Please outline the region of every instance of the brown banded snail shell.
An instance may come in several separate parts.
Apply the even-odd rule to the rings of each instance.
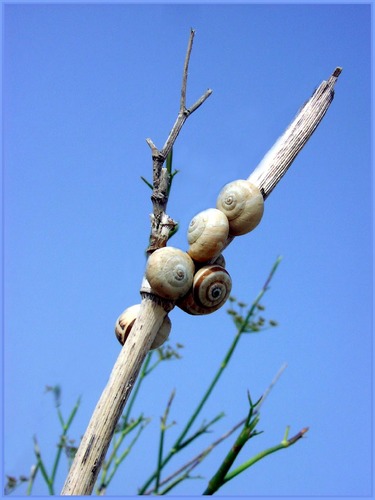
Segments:
[[[232,283],[229,273],[221,266],[213,264],[205,266],[198,270],[194,277],[193,286],[189,294],[176,303],[180,308],[186,312],[193,315],[200,315],[209,314],[219,309],[226,301],[231,293]]]
[[[196,262],[205,262],[209,261],[220,254],[225,244],[228,237],[229,227],[228,220],[223,212],[214,208],[210,208],[199,213],[191,220],[188,230],[188,240],[189,246],[188,253]]]
[[[229,235],[236,236],[246,234],[255,228],[259,223],[262,217],[264,209],[264,202],[263,197],[259,189],[247,180],[236,180],[225,185],[218,197],[216,207],[225,214],[229,222]]]
[[[161,297],[172,300],[175,300],[185,295],[192,285],[195,268],[193,261],[189,255],[181,250],[173,247],[166,247],[155,250],[150,256],[147,263],[146,272],[146,277],[153,291]]]
[[[127,308],[119,317],[116,322],[115,327],[115,333],[118,340],[123,345],[128,337],[137,317],[139,313],[140,308],[140,304],[136,304]],[[150,350],[156,349],[162,345],[168,338],[171,330],[171,322],[168,316],[166,316],[151,346]]]

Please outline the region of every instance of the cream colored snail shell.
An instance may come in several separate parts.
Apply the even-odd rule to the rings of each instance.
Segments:
[[[209,314],[219,309],[226,301],[231,293],[232,283],[229,273],[222,267],[214,264],[205,266],[198,270],[195,275],[192,289],[187,296],[177,302],[177,305],[186,312],[193,315],[200,315]]]
[[[218,197],[216,207],[226,215],[229,221],[229,235],[236,236],[246,234],[255,228],[259,223],[262,217],[264,209],[264,202],[263,197],[259,189],[247,180],[236,180],[226,185],[221,191]]]
[[[139,313],[140,308],[140,304],[136,304],[127,308],[119,317],[116,322],[115,329],[116,336],[120,343],[123,345],[128,337],[137,317]],[[168,316],[166,316],[152,344],[150,349],[155,349],[159,347],[168,339],[171,329],[171,322]]]
[[[201,262],[205,262],[209,261],[219,254],[223,248],[228,237],[229,229],[229,225],[227,217],[219,210],[214,208],[210,208],[199,213],[192,219],[189,225],[187,237],[189,245],[188,254],[196,261]]]
[[[146,277],[153,291],[161,297],[172,300],[176,300],[184,295],[188,292],[192,285],[195,268],[194,263],[187,253],[179,249],[172,247],[165,247],[156,250],[150,256],[147,263],[146,272]]]

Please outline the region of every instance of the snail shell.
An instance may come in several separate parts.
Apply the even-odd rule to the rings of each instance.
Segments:
[[[183,296],[188,292],[192,285],[195,268],[194,263],[187,253],[179,249],[172,247],[165,247],[156,250],[150,256],[147,263],[146,272],[146,277],[151,287],[156,294],[166,299],[175,300]]]
[[[201,262],[205,262],[209,261],[219,254],[223,248],[228,237],[229,227],[228,219],[221,210],[210,208],[199,213],[191,220],[187,234],[189,246],[188,253],[195,261]]]
[[[259,223],[262,217],[264,209],[264,202],[263,197],[259,189],[247,180],[237,180],[225,185],[218,197],[216,207],[225,214],[229,221],[229,235],[236,236],[246,234],[255,228]]]
[[[119,317],[116,322],[115,329],[115,333],[118,340],[123,345],[128,337],[137,317],[139,313],[140,308],[140,304],[136,304],[127,308]],[[159,347],[168,339],[171,329],[171,322],[168,316],[166,316],[152,344],[150,349],[155,349]]]
[[[192,289],[187,296],[180,300],[177,304],[181,309],[190,314],[195,315],[200,315],[209,314],[219,309],[226,301],[231,293],[232,283],[229,273],[222,267],[218,265],[207,265],[198,270],[195,275]]]

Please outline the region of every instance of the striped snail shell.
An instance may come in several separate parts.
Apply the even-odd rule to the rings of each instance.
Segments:
[[[205,266],[197,271],[194,277],[193,286],[189,294],[176,303],[180,308],[186,312],[193,315],[202,315],[209,314],[219,309],[226,301],[231,293],[232,283],[229,273],[221,266],[213,264]]]
[[[136,304],[127,308],[119,317],[116,322],[115,327],[115,333],[118,340],[123,345],[128,337],[137,317],[139,313],[140,308],[140,304]],[[166,316],[151,346],[151,350],[155,349],[159,347],[168,339],[171,329],[171,322],[168,316]]]
[[[207,262],[219,255],[225,244],[228,237],[229,227],[228,220],[222,211],[214,208],[210,208],[199,213],[191,220],[188,230],[188,240],[189,246],[188,253],[195,261],[202,262]]]
[[[194,263],[187,253],[179,249],[172,247],[165,247],[156,250],[150,256],[147,263],[146,272],[146,277],[153,291],[161,297],[172,300],[175,300],[183,296],[188,292],[192,285],[195,268]]]
[[[259,223],[262,217],[264,209],[264,202],[263,197],[259,189],[247,180],[236,180],[224,186],[218,197],[216,207],[225,214],[229,221],[229,235],[236,236],[246,234],[255,228]]]

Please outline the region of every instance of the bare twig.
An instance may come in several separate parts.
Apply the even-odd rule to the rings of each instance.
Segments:
[[[193,43],[195,32],[195,30],[191,29],[185,60],[184,65],[183,72],[183,76],[181,89],[180,110],[182,110],[186,108],[186,94],[187,84],[188,70],[190,59]]]
[[[263,394],[259,402],[256,406],[256,408],[254,412],[254,414],[258,414],[261,407],[276,384],[287,367],[287,363],[284,363],[280,368],[266,390]]]
[[[181,89],[180,106],[179,113],[168,137],[162,149],[158,149],[150,138],[145,140],[151,149],[153,162],[153,192],[151,198],[153,205],[153,213],[151,217],[151,233],[149,246],[147,250],[148,254],[159,248],[166,246],[167,241],[171,231],[175,228],[176,222],[166,214],[166,208],[168,200],[170,179],[171,175],[166,168],[163,168],[164,163],[174,144],[185,122],[190,115],[202,105],[212,92],[209,88],[190,108],[186,108],[186,94],[189,62],[192,48],[195,31],[191,30],[184,64]]]

